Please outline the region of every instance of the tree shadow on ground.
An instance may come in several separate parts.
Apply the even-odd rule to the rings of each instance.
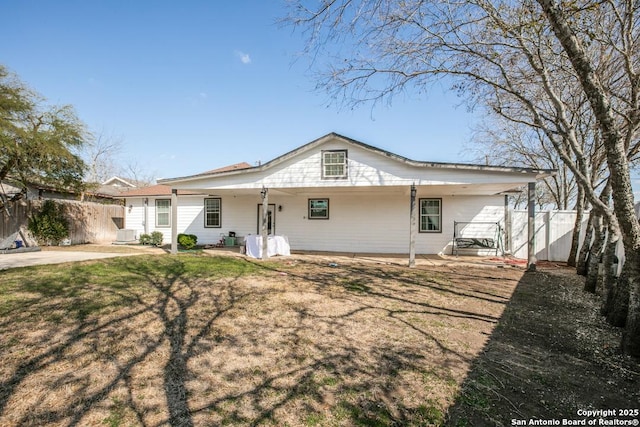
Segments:
[[[486,347],[474,362],[455,403],[449,411],[446,426],[481,426],[530,425],[528,420],[583,420],[578,410],[637,408],[640,397],[640,363],[617,353],[621,330],[609,326],[599,314],[600,301],[596,296],[582,292],[584,280],[567,269],[526,273],[518,285]],[[527,424],[513,424],[523,421]]]
[[[243,425],[440,425],[468,367],[497,322],[513,288],[513,275],[497,271],[455,281],[449,278],[456,272],[413,271],[403,268],[349,265],[335,267],[313,262],[254,263],[243,260],[189,255],[174,257],[132,257],[60,267],[55,273],[39,276],[37,270],[9,289],[15,297],[0,304],[0,332],[5,345],[0,354],[7,362],[0,370],[0,423],[4,425],[140,425],[144,426]]]

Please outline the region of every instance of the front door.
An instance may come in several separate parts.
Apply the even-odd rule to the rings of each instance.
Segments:
[[[275,221],[276,215],[275,217],[276,205],[274,204],[269,204],[267,214],[267,235],[275,234]],[[263,205],[258,203],[257,226],[257,234],[261,234],[262,230],[262,225]]]

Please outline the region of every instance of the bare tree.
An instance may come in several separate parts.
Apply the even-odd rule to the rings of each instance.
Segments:
[[[474,105],[485,105],[490,99],[490,108],[505,119],[528,127],[543,134],[584,191],[585,198],[605,220],[615,237],[621,229],[627,257],[622,279],[630,283],[630,309],[625,337],[621,346],[627,353],[640,356],[640,227],[633,213],[633,198],[629,176],[629,163],[638,156],[639,98],[640,86],[636,69],[638,61],[638,28],[636,2],[609,0],[594,3],[584,0],[559,5],[551,0],[438,2],[426,0],[323,0],[310,10],[300,1],[294,2],[287,21],[301,28],[307,36],[309,52],[316,56],[326,54],[333,57],[330,67],[319,78],[319,87],[325,89],[339,102],[355,105],[365,102],[381,102],[404,90],[427,91],[434,80],[446,75],[455,79],[453,87]],[[589,101],[583,103],[595,119],[595,130],[601,141],[610,175],[615,210],[601,200],[592,179],[593,171],[571,107],[576,105],[576,99]]]
[[[123,150],[123,144],[124,138],[120,136],[114,136],[107,133],[103,130],[93,137],[86,146],[84,151],[83,156],[88,167],[85,178],[86,181],[91,184],[99,184],[120,173],[122,168],[119,164],[119,158]]]
[[[155,176],[158,175],[156,171],[150,171],[144,166],[134,160],[130,160],[124,167],[122,171],[123,175],[129,178],[135,182],[137,186],[146,186],[154,184],[156,180]]]

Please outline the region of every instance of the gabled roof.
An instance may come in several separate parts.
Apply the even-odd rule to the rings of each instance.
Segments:
[[[117,176],[113,176],[101,184],[101,185],[108,186],[116,186],[134,188],[139,186],[129,181]]]
[[[543,178],[555,174],[555,170],[483,165],[462,163],[433,162],[413,160],[396,154],[361,142],[336,133],[332,132],[284,154],[270,161],[258,166],[251,166],[246,163],[239,163],[248,167],[235,168],[233,169],[222,168],[194,175],[172,178],[158,180],[158,182],[169,184],[184,181],[188,181],[205,178],[214,175],[219,176],[267,170],[298,155],[308,151],[331,140],[339,140],[345,143],[357,146],[367,150],[409,165],[417,167],[426,167],[433,168],[499,172],[512,173],[525,173],[536,174],[537,178]]]

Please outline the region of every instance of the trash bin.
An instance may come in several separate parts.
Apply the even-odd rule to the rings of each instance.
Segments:
[[[225,236],[224,238],[225,246],[235,246],[236,244],[236,237],[234,236]]]
[[[16,249],[24,247],[23,246],[23,242],[20,240],[16,240],[15,242],[14,240],[15,246]]]

